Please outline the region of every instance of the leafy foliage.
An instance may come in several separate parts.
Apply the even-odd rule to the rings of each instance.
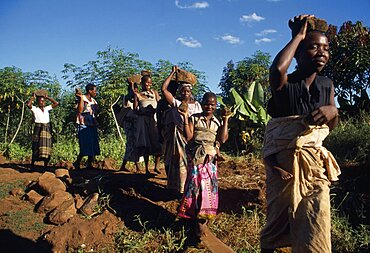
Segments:
[[[343,23],[338,32],[336,26],[330,26],[329,30],[327,34],[330,42],[330,49],[331,59],[324,70],[323,73],[333,80],[341,109],[348,111],[358,111],[360,109],[365,109],[370,110],[370,101],[366,91],[370,86],[370,38],[369,29],[360,22],[352,23],[351,20]]]
[[[245,94],[248,89],[250,84],[254,81],[261,84],[265,90],[268,85],[268,76],[271,56],[267,53],[256,51],[251,57],[247,57],[241,61],[234,64],[233,61],[229,61],[223,71],[223,74],[219,86],[222,92],[221,96],[225,97],[228,96],[229,91],[233,88],[240,94]]]
[[[109,47],[104,51],[97,52],[97,59],[88,62],[80,67],[78,67],[73,64],[64,64],[63,78],[67,80],[67,86],[73,88],[84,88],[86,84],[91,83],[95,84],[98,89],[98,95],[97,99],[99,104],[100,112],[99,110],[98,120],[100,124],[100,129],[104,135],[109,134],[116,133],[112,113],[110,107],[117,98],[127,93],[127,86],[126,78],[139,73],[143,70],[148,70],[152,73],[153,85],[153,89],[160,90],[162,83],[169,73],[173,64],[168,61],[160,60],[155,64],[140,59],[138,54],[132,53],[126,53],[121,49],[113,49]],[[203,93],[206,89],[205,77],[203,72],[195,70],[189,62],[178,63],[180,68],[191,72],[197,76],[198,82],[194,90],[195,96],[199,96],[199,93]]]
[[[267,88],[268,84],[268,68],[270,64],[270,54],[257,51],[252,57],[246,58],[235,65],[231,60],[224,69],[223,76],[219,85],[222,91],[221,96],[217,99],[221,106],[230,108],[235,115],[230,122],[229,140],[226,144],[227,149],[235,151],[238,153],[243,152],[259,152],[261,147],[261,143],[263,136],[263,130],[270,117],[267,113],[265,106],[269,93]]]

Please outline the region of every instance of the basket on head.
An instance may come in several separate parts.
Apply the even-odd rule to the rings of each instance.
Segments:
[[[326,20],[315,17],[309,17],[307,21],[308,22],[307,27],[306,33],[312,31],[318,31],[324,33],[326,33],[329,27]],[[301,27],[300,26],[301,23],[300,22],[296,23],[294,23],[291,19],[288,24],[289,24],[289,27],[292,31],[292,35],[293,37],[297,35],[298,34]]]
[[[152,73],[148,70],[142,70],[141,73],[142,76],[147,76],[151,77],[152,75]]]
[[[35,94],[37,97],[47,97],[48,93],[48,91],[43,89],[40,89],[36,91]]]
[[[82,94],[82,90],[79,88],[75,88],[75,94],[83,95]]]
[[[197,79],[195,75],[189,72],[182,69],[178,69],[176,73],[176,78],[174,79],[178,82],[188,83],[192,85],[193,86],[197,83]]]
[[[328,28],[328,24],[327,24],[326,20],[314,17],[312,17],[308,19],[308,31],[319,31],[323,33],[327,32]]]
[[[141,82],[142,75],[141,74],[137,74],[132,76],[131,76],[127,78],[127,80],[129,83],[140,84]]]

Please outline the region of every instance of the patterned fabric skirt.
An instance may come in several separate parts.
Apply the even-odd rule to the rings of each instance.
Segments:
[[[184,188],[187,176],[187,164],[185,146],[186,146],[186,142],[185,138],[175,124],[168,124],[163,128],[164,142],[164,161],[166,170],[167,178],[167,188],[176,190],[180,193],[184,193]]]
[[[48,159],[50,158],[52,150],[52,141],[51,128],[49,123],[35,123],[35,125],[32,137],[32,160],[35,161],[43,160]]]
[[[183,197],[180,204],[178,211],[178,216],[182,218],[192,218],[190,219],[201,218],[209,219],[216,216],[218,207],[218,189],[217,170],[217,166],[212,162],[207,162],[209,163],[194,165],[189,162],[188,169],[188,175]],[[214,159],[208,159],[212,161]]]
[[[92,156],[99,155],[100,153],[100,149],[98,139],[97,127],[95,126],[77,125],[78,134],[80,150],[80,154],[78,155],[85,156]]]

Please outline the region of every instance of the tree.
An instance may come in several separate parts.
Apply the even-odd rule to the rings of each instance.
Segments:
[[[113,49],[109,47],[104,51],[97,52],[97,59],[88,62],[80,67],[78,67],[73,64],[64,64],[63,77],[67,82],[67,86],[73,88],[84,88],[86,84],[91,82],[97,85],[99,94],[98,101],[100,110],[98,120],[100,123],[100,129],[104,134],[115,133],[115,128],[111,109],[111,105],[121,96],[127,93],[128,86],[126,81],[127,77],[138,74],[143,70],[148,70],[152,72],[153,88],[160,90],[162,83],[170,72],[173,64],[168,61],[160,60],[155,64],[139,59],[139,55],[135,53],[126,53],[121,49]],[[206,89],[204,73],[193,69],[192,64],[186,62],[177,64],[182,68],[195,74],[198,79],[198,83],[195,88],[195,92],[202,92]]]
[[[259,148],[258,146],[263,136],[263,131],[269,119],[266,110],[266,102],[269,95],[268,88],[268,77],[270,61],[270,54],[258,51],[251,56],[235,64],[230,60],[224,70],[219,86],[222,91],[221,96],[218,100],[222,106],[229,107],[235,114],[233,118],[230,122],[230,127],[228,147],[231,150],[235,150],[238,154],[241,150],[248,151],[252,151]]]
[[[338,32],[336,26],[330,26],[327,35],[329,39],[331,58],[323,72],[327,76],[333,80],[336,92],[341,109],[349,111],[357,111],[362,108],[370,109],[369,103],[370,103],[366,90],[370,87],[370,38],[369,29],[360,22],[352,23],[351,20],[343,23]]]
[[[268,76],[271,56],[267,53],[256,51],[251,57],[247,57],[241,61],[235,64],[231,61],[229,61],[223,71],[223,75],[219,84],[219,86],[222,92],[222,96],[227,96],[231,88],[234,88],[238,93],[243,94],[247,93],[250,84],[254,81],[261,84],[264,88],[268,87]]]

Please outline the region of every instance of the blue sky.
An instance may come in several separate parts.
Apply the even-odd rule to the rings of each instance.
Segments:
[[[25,71],[46,70],[52,75],[56,75],[62,85],[66,83],[60,78],[64,63],[71,63],[79,66],[96,58],[97,51],[105,50],[108,46],[139,54],[139,58],[155,63],[160,59],[168,60],[173,63],[188,61],[192,63],[195,69],[205,72],[209,87],[212,91],[219,92],[218,84],[224,67],[229,60],[236,62],[252,55],[257,50],[269,53],[273,56],[290,40],[290,32],[287,25],[288,19],[301,13],[313,14],[318,17],[326,19],[329,23],[339,26],[347,20],[362,21],[366,26],[370,26],[369,10],[370,0],[332,1],[324,0],[159,0],[0,0],[0,68],[15,66]]]

